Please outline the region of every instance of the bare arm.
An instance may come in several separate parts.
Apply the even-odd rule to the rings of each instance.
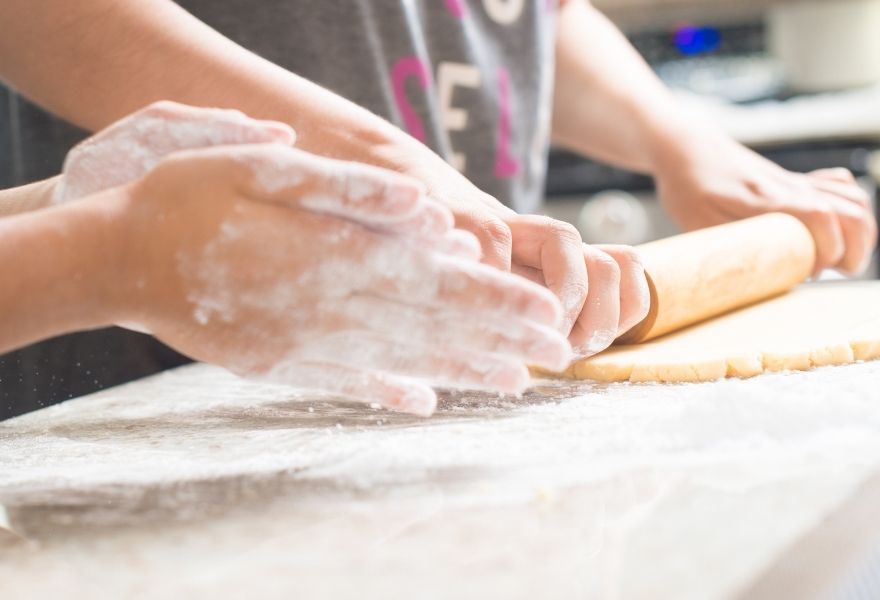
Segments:
[[[241,48],[205,25],[169,0],[122,2],[114,0],[86,0],[75,2],[63,0],[2,0],[5,21],[17,23],[0,38],[0,72],[24,93],[55,113],[89,130],[97,130],[157,100],[175,100],[192,105],[237,108],[253,117],[279,120],[293,125],[299,135],[299,147],[316,153],[371,162],[391,162],[380,157],[383,143],[415,148],[419,144],[390,124],[358,106]]]
[[[111,293],[103,276],[113,271],[107,260],[115,254],[110,251],[112,235],[111,218],[103,198],[0,219],[0,263],[8,266],[0,291],[0,313],[4,316],[0,330],[0,354],[31,342],[63,333],[109,325],[114,317],[105,305]]]
[[[650,173],[655,169],[655,155],[670,137],[681,131],[681,117],[670,93],[617,28],[603,15],[587,2],[580,0],[566,0],[560,10],[556,53],[557,71],[553,111],[553,141],[574,151],[639,172]]]

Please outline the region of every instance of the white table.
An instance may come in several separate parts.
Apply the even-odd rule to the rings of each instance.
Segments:
[[[543,383],[520,400],[469,393],[447,394],[435,418],[424,420],[317,397],[286,388],[248,383],[212,367],[192,366],[0,423],[0,498],[12,532],[0,537],[0,598],[512,598],[706,599],[738,596],[810,532],[880,466],[880,362],[799,373],[687,386],[590,385],[565,382]]]

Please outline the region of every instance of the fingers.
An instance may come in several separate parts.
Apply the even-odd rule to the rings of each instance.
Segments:
[[[601,245],[597,248],[612,257],[617,263],[621,273],[620,286],[620,312],[618,328],[616,337],[621,336],[646,318],[650,309],[650,292],[645,271],[637,251],[633,247],[617,245]]]
[[[816,244],[816,271],[837,266],[843,257],[846,248],[842,229],[836,214],[827,201],[815,200],[804,206],[797,206],[789,211],[803,222],[810,231]]]
[[[851,172],[845,169],[827,169],[810,173],[809,177],[814,187],[823,193],[839,223],[844,247],[838,262],[832,265],[848,273],[858,273],[864,269],[877,242],[877,223],[871,205],[871,197],[862,187],[857,184]]]
[[[877,241],[877,233],[876,222],[872,215],[853,203],[839,197],[831,200],[831,204],[840,227],[844,242],[844,250],[839,262],[834,265],[844,272],[854,274],[864,270]]]
[[[804,206],[796,206],[791,212],[805,223],[812,233],[817,245],[817,271],[827,268],[836,268],[849,273],[856,273],[864,268],[876,243],[877,237],[877,223],[871,208],[871,197],[858,185],[850,172],[845,169],[823,169],[805,175],[812,192],[812,197]]]
[[[242,144],[264,144],[274,142],[291,146],[296,142],[296,134],[290,125],[276,121],[264,121],[250,118],[241,111],[219,108],[203,108],[165,100],[154,103],[120,122],[130,121],[135,122],[156,118],[180,126],[174,142],[181,142],[180,150],[214,146]],[[195,145],[186,143],[188,136],[203,137],[207,135],[214,136],[210,143],[199,144]],[[187,123],[204,125],[203,131],[197,131],[192,126],[185,132],[181,126]]]
[[[807,193],[809,197],[788,211],[801,219],[811,231],[817,246],[817,271],[828,268],[836,268],[849,273],[857,273],[865,267],[877,240],[877,224],[871,208],[871,198],[858,184],[849,169],[833,168],[814,171],[805,175],[808,185]]]
[[[871,209],[871,197],[856,181],[851,172],[845,169],[828,169],[813,172],[808,175],[814,187],[828,194],[849,200],[866,209]]]
[[[423,196],[420,200],[421,205],[411,217],[397,222],[389,222],[378,224],[367,224],[378,230],[411,239],[423,246],[432,247],[439,245],[447,236],[459,244],[466,244],[463,236],[453,234],[453,220],[451,212],[437,202]],[[453,250],[465,251],[461,246],[454,246]],[[461,234],[470,235],[466,232],[460,231]],[[471,235],[470,240],[476,241]],[[477,242],[477,250],[479,253],[479,247]]]
[[[483,352],[510,358],[519,362],[555,371],[563,371],[571,358],[571,349],[565,337],[552,328],[539,325],[517,317],[498,317],[491,314],[469,310],[455,310],[407,304],[367,295],[353,295],[341,302],[324,304],[325,312],[331,320],[335,314],[345,315],[345,330],[361,331],[383,336],[397,343],[409,343],[430,346],[466,349],[473,352]]]
[[[438,344],[423,345],[392,340],[383,335],[364,332],[354,332],[344,335],[337,335],[312,345],[301,354],[307,362],[318,362],[331,361],[361,369],[384,371],[399,376],[427,378],[437,384],[452,387],[488,390],[511,394],[519,394],[525,390],[530,380],[528,369],[523,362],[504,356],[460,348],[444,347]]]
[[[416,181],[394,172],[358,163],[330,159],[276,145],[263,145],[237,149],[236,160],[245,165],[252,175],[247,191],[254,197],[316,212],[341,217],[370,226],[398,228],[407,232],[427,232],[441,235],[453,228],[452,214],[437,203],[425,200],[423,187]]]
[[[590,356],[607,348],[617,336],[620,319],[620,290],[621,272],[617,262],[609,255],[593,246],[583,245],[582,250],[589,277],[589,292],[584,308],[575,324],[569,339],[576,353],[585,356]]]
[[[403,300],[460,310],[480,311],[501,317],[529,319],[538,324],[557,328],[561,319],[561,307],[553,295],[541,287],[521,278],[485,265],[437,254],[431,257],[427,265],[421,266],[415,265],[416,270],[424,270],[425,275],[420,277],[401,276],[386,280],[376,289],[381,296],[383,291],[393,291],[392,296]]]
[[[268,381],[334,394],[353,400],[366,403],[376,403],[387,409],[428,417],[433,413],[436,407],[437,397],[433,390],[423,383],[382,373],[324,362],[287,362],[278,365],[262,377]]]
[[[53,201],[59,203],[130,183],[144,176],[166,157],[175,153],[213,147],[255,144],[292,144],[296,138],[293,130],[282,123],[252,120],[239,112],[216,109],[200,109],[162,101],[118,122],[79,145],[70,152],[65,161],[62,179],[55,192]]]
[[[541,270],[545,286],[560,300],[563,311],[563,318],[559,330],[568,335],[582,311],[588,294],[587,274],[581,237],[576,228],[569,224],[545,217],[527,216],[515,216],[508,219],[513,241],[512,257],[515,263],[523,266]]]

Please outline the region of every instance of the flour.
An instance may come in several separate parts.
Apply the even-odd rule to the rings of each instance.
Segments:
[[[369,225],[384,225],[401,223],[414,218],[425,210],[424,187],[418,182],[390,171],[354,162],[332,160],[290,148],[267,147],[240,154],[236,159],[252,172],[254,190],[258,196],[285,196],[276,200],[313,211],[341,217]],[[453,226],[450,221],[442,223],[444,232]]]
[[[522,281],[472,261],[419,248],[402,239],[379,234],[342,220],[330,225],[314,215],[289,220],[257,221],[243,219],[222,224],[216,236],[199,251],[178,255],[178,265],[193,311],[193,318],[200,326],[227,326],[238,332],[234,361],[228,365],[238,374],[267,381],[329,391],[417,414],[431,414],[437,398],[425,383],[412,380],[411,376],[429,377],[437,383],[518,393],[529,383],[525,360],[565,365],[570,357],[566,340],[551,327],[559,320],[558,305],[548,291],[537,287],[522,289]],[[243,256],[249,264],[265,267],[244,273],[236,268]]]

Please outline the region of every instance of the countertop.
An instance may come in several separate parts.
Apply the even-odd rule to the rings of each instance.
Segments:
[[[7,530],[0,530],[0,597],[7,598],[369,598],[728,598],[742,594],[852,494],[880,465],[880,361],[813,371],[691,385],[618,385],[541,381],[521,399],[462,392],[444,393],[437,416],[426,420],[326,398],[289,388],[245,382],[219,369],[197,364],[0,423],[0,502],[5,508]]]

